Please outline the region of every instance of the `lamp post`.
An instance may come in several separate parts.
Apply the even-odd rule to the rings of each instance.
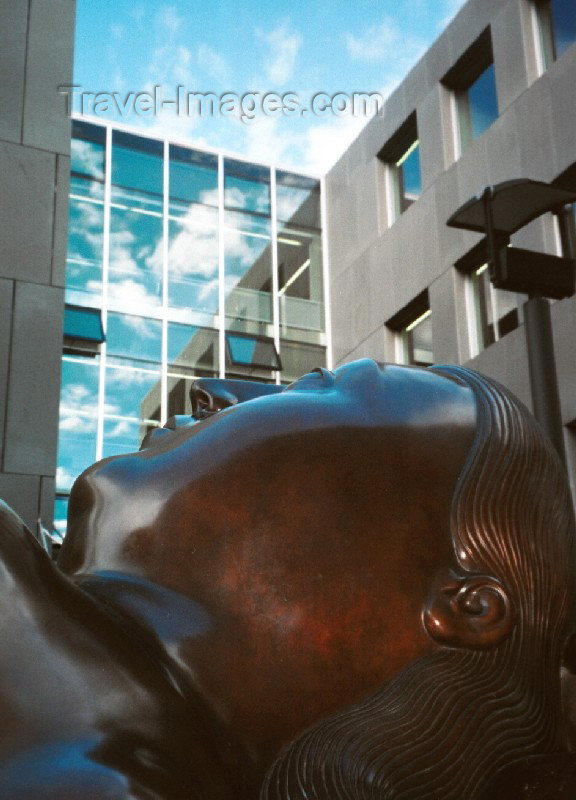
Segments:
[[[546,212],[560,212],[566,205],[576,202],[576,192],[568,191],[543,182],[526,179],[517,179],[486,187],[481,194],[461,206],[447,221],[448,226],[484,233],[483,244],[488,256],[488,269],[491,282],[498,289],[529,294],[524,306],[524,316],[531,391],[534,414],[552,441],[562,460],[566,462],[554,351],[549,299],[560,299],[571,296],[575,290],[575,259],[540,253],[509,246],[511,235]]]

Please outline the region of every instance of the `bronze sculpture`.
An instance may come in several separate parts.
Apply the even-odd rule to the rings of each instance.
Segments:
[[[3,571],[0,598],[6,607],[0,656],[0,704],[5,732],[0,744],[0,796],[18,800],[86,797],[228,800],[340,800],[482,800],[506,784],[509,799],[527,797],[517,775],[536,770],[549,788],[561,762],[565,789],[571,779],[560,705],[560,661],[574,618],[574,522],[565,478],[553,452],[527,412],[503,390],[471,372],[457,367],[422,370],[360,361],[331,372],[317,369],[281,392],[250,400],[154,439],[140,453],[108,459],[89,469],[75,484],[70,506],[70,527],[57,570],[6,510],[0,544]]]

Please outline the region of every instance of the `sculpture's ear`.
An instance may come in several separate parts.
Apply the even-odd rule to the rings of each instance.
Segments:
[[[458,576],[450,572],[439,577],[433,586],[423,613],[423,619],[426,630],[433,640],[445,646],[478,649],[490,648],[504,641],[514,628],[516,619],[515,612],[508,593],[504,586],[494,577],[487,575]]]

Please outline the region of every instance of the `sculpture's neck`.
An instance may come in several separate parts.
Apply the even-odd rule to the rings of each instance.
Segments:
[[[502,767],[522,756],[557,749],[559,742],[559,678],[546,669],[536,670],[542,655],[510,648],[489,652],[444,651],[419,660],[380,690],[346,712],[319,725],[291,746],[271,770],[262,794],[263,800],[301,800],[309,796],[349,796],[357,800],[377,796],[383,800],[426,800],[439,797],[448,800],[477,797],[488,780]]]

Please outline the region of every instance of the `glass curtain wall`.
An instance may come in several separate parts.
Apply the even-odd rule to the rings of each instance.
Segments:
[[[66,268],[66,302],[99,309],[102,305],[106,129],[74,121],[72,134],[68,248]],[[96,443],[97,438],[100,367],[100,356],[97,351],[87,355],[65,352],[62,361],[58,455],[56,479],[57,498],[55,512],[56,525],[65,524],[67,497],[74,479],[95,460],[97,454]]]
[[[161,422],[162,307],[164,286],[163,279],[163,143],[119,131],[112,131],[109,239],[106,332],[106,363],[104,372],[102,457],[133,451],[137,448],[144,433]]]
[[[320,201],[320,186],[318,181],[288,172],[276,170],[277,254],[280,344],[284,380],[292,380],[325,362],[324,343],[324,299]]]
[[[189,386],[196,377],[225,376],[287,383],[312,368],[326,364],[319,182],[310,178],[75,119],[73,126],[70,219],[65,302],[101,317],[106,340],[82,351],[65,342],[63,357],[56,513],[59,529],[64,529],[67,498],[74,478],[98,458],[137,450],[145,433],[174,414],[190,414]]]
[[[168,207],[168,228],[167,354],[168,370],[167,381],[168,401],[167,416],[191,413],[189,394],[190,384],[195,377],[213,377],[219,375],[219,213],[218,156],[169,144]]]
[[[224,162],[224,272],[226,371],[238,377],[251,376],[260,379],[271,379],[271,369],[277,366],[274,349],[273,294],[273,255],[271,201],[271,168],[226,158]]]

